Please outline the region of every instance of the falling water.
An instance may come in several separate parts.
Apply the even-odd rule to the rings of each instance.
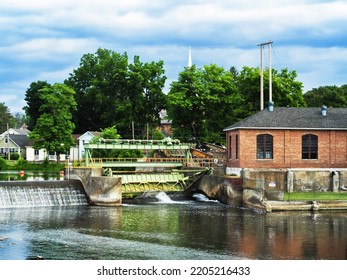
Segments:
[[[166,193],[162,191],[163,192],[159,192],[156,196],[156,198],[157,198],[159,202],[164,203],[173,203],[173,201]]]
[[[87,198],[82,185],[79,181],[68,182],[66,181],[62,182],[56,181],[32,182],[26,181],[28,182],[0,182],[0,208],[28,207],[47,206],[57,206],[80,205],[87,205],[88,203]]]

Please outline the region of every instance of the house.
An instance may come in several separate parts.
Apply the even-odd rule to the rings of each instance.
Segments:
[[[5,134],[4,136],[0,137],[0,156],[4,157],[4,158],[8,159],[10,155],[18,154],[21,157],[25,158],[26,156],[26,148],[25,148],[29,141],[29,140],[27,135],[11,134]]]
[[[0,156],[7,158],[9,154],[19,154],[23,158],[29,161],[34,162],[39,162],[44,161],[47,157],[51,161],[56,161],[57,157],[56,153],[47,152],[45,149],[33,149],[33,142],[29,138],[29,131],[24,124],[20,129],[16,129],[10,128],[2,133],[0,136]],[[66,153],[60,155],[60,160],[63,161],[68,158],[72,161],[83,159],[82,158],[79,153],[80,150],[78,137],[79,139],[80,135],[78,134],[72,134],[75,141],[75,146],[70,148]]]
[[[49,161],[57,161],[57,155],[55,152],[51,152],[47,151],[44,149],[34,149],[33,147],[33,143],[30,139],[26,147],[26,158],[28,161],[35,162],[39,162],[44,161],[47,157]],[[75,144],[74,146],[69,149],[69,150],[62,154],[60,154],[60,161],[64,161],[68,159],[71,161],[77,161],[81,159],[79,156],[79,151],[78,140],[79,134],[73,134],[72,137],[74,138]]]
[[[25,157],[26,155],[26,151],[25,147],[27,144],[29,140],[28,139],[28,135],[30,131],[27,128],[25,124],[21,127],[22,128],[16,129],[10,128],[0,134],[0,156],[7,158],[12,154],[17,154],[21,156],[21,157]]]
[[[307,108],[275,107],[271,101],[269,107],[224,129],[226,133],[227,151],[227,162],[226,173],[241,175],[249,179],[261,179],[265,185],[276,187],[277,180],[285,190],[289,184],[291,188],[311,189],[316,186],[319,176],[325,179],[318,184],[320,190],[328,190],[331,186],[332,177],[339,175],[337,184],[344,185],[343,176],[347,178],[345,171],[347,167],[347,108],[328,108],[324,106],[320,108]]]
[[[84,152],[85,154],[84,145],[85,143],[89,143],[94,137],[99,137],[101,134],[101,132],[93,131],[88,131],[78,137],[77,138],[78,154],[78,159],[80,160],[84,158]]]
[[[30,131],[28,130],[26,125],[24,123],[22,127],[18,129],[10,128],[2,133],[0,135],[0,139],[7,135],[7,134],[14,135],[12,134],[19,135],[27,135],[27,137]]]

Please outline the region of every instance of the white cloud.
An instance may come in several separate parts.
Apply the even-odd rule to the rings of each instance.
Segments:
[[[139,55],[141,60],[152,61],[164,60],[168,84],[177,78],[178,73],[187,65],[188,47],[192,45],[193,61],[199,67],[213,63],[226,68],[234,66],[240,69],[244,66],[257,67],[259,63],[259,50],[257,44],[269,40],[273,40],[276,53],[273,63],[276,69],[285,68],[298,71],[298,80],[304,82],[305,90],[322,85],[334,84],[339,85],[345,83],[347,48],[345,40],[347,33],[347,2],[334,0],[266,0],[262,1],[246,0],[194,0],[190,1],[134,0],[121,1],[107,0],[31,0],[0,0],[0,35],[2,39],[0,43],[0,92],[1,100],[6,100],[12,108],[19,108],[18,101],[24,98],[25,91],[32,81],[45,80],[52,82],[62,82],[74,68],[78,67],[79,61],[83,54],[95,52],[99,46],[122,53],[127,51],[131,60],[133,55]]]

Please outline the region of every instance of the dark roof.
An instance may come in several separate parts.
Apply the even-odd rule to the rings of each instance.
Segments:
[[[28,146],[29,141],[30,141],[27,135],[22,135],[10,134],[9,136],[12,141],[17,145],[22,148],[25,148],[23,147]]]
[[[347,130],[347,108],[327,108],[326,116],[322,116],[322,108],[311,107],[311,108],[276,107],[275,107],[274,107],[272,112],[267,108],[224,129],[226,131],[237,129],[301,129],[324,130]]]

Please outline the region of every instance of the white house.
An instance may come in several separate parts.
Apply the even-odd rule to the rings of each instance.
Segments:
[[[78,144],[78,159],[83,159],[85,151],[84,146],[85,143],[89,143],[94,137],[96,137],[100,136],[101,132],[92,131],[88,131],[86,132],[77,138]]]
[[[29,141],[28,145],[26,147],[26,159],[29,161],[41,161],[46,160],[47,156],[50,161],[55,161],[57,160],[57,156],[55,152],[52,153],[48,152],[44,149],[34,149],[32,145],[32,141]],[[60,161],[64,161],[68,159],[68,157],[70,161],[76,161],[81,159],[79,156],[79,150],[78,143],[77,139],[79,135],[72,135],[75,140],[75,146],[71,147],[66,153],[60,155]]]
[[[37,162],[44,161],[47,157],[51,161],[56,161],[58,156],[54,153],[50,153],[43,149],[33,149],[33,142],[29,138],[29,131],[24,124],[20,129],[14,129],[10,128],[6,131],[0,134],[0,155],[7,156],[8,152],[20,154],[20,156],[31,162]],[[70,148],[66,153],[60,155],[60,161],[64,161],[68,159],[68,157],[70,161],[78,161],[84,159],[84,144],[89,142],[95,137],[100,136],[101,132],[88,131],[83,134],[72,134],[75,142],[75,146]]]

